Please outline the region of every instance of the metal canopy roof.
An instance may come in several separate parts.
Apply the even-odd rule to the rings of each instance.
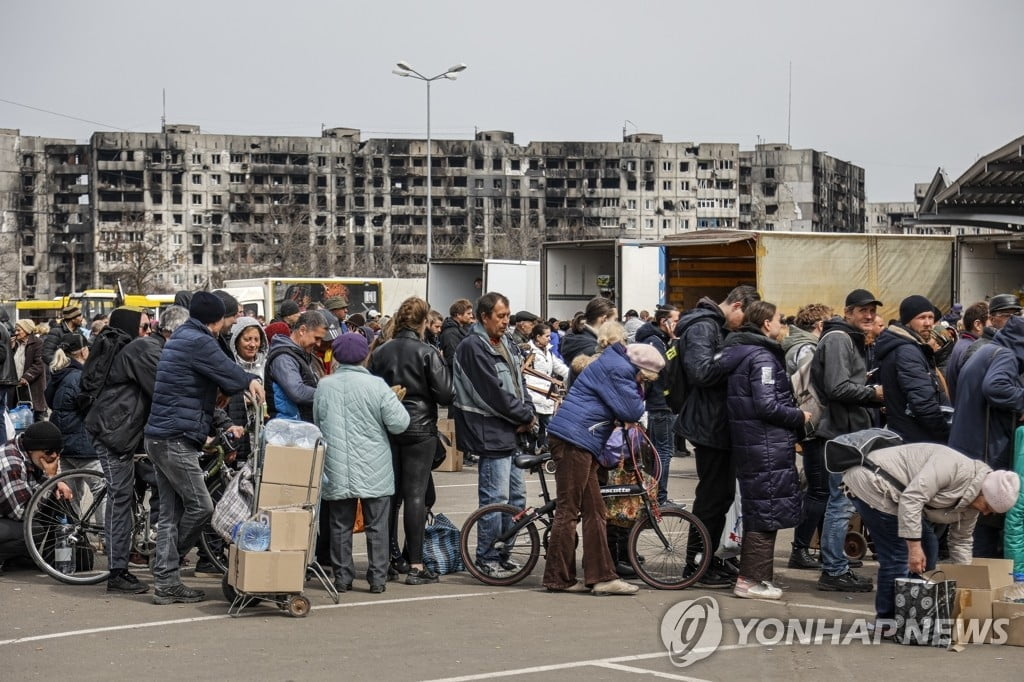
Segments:
[[[978,226],[1013,231],[1024,231],[1024,135],[980,159],[948,187],[942,188],[934,181],[927,194],[919,216],[915,222]]]

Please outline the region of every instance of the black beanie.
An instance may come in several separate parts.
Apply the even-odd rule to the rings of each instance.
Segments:
[[[224,306],[225,315],[235,315],[239,308],[239,304],[236,298],[229,293],[223,290],[214,290],[212,293],[220,299]]]
[[[62,433],[58,427],[49,421],[42,421],[31,424],[21,435],[21,447],[26,452],[35,450],[52,451],[62,451],[64,443]]]
[[[111,312],[109,320],[109,326],[119,329],[128,334],[130,338],[135,338],[139,336],[139,330],[143,309],[135,307],[122,306],[115,309]]]
[[[220,320],[224,317],[224,305],[219,297],[209,292],[203,291],[197,291],[192,298],[189,307],[189,315],[205,325],[211,324]]]
[[[926,297],[919,295],[913,295],[906,298],[901,301],[899,310],[900,314],[900,322],[905,325],[922,313],[935,311],[935,307]]]

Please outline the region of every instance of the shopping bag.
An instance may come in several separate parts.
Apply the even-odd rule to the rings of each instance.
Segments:
[[[253,503],[255,494],[253,480],[253,474],[250,466],[247,462],[229,481],[220,499],[216,504],[211,523],[215,531],[227,542],[232,542],[235,529],[237,525],[249,519],[254,512]]]
[[[738,488],[733,503],[729,509],[726,516],[726,521],[720,543],[720,549],[723,555],[736,556],[740,553],[742,542],[742,527],[741,500]]]
[[[461,532],[447,516],[442,513],[428,515],[423,544],[423,562],[426,568],[439,575],[447,574],[464,570],[460,546]]]
[[[362,509],[361,500],[357,500],[357,504],[352,533],[361,533],[365,531],[365,524]]]
[[[939,571],[928,578],[896,578],[895,583],[895,642],[906,645],[922,645],[947,648],[951,645],[953,630],[953,610],[956,591],[956,580],[935,580],[936,575],[942,575]]]
[[[644,507],[644,503],[641,495],[620,495],[616,496],[605,496],[606,510],[606,522],[611,525],[627,528],[632,528]],[[618,467],[608,471],[607,486],[623,486],[634,485],[638,483],[640,474],[637,470],[628,468],[621,463]],[[644,472],[642,479],[653,506],[657,504],[658,481]]]

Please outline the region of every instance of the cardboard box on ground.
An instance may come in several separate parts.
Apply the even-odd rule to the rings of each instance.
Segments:
[[[451,445],[445,447],[446,453],[445,461],[435,471],[448,472],[457,472],[462,470],[463,458],[463,454],[458,450],[457,445],[455,431],[455,424],[453,419],[439,419],[437,423],[438,432],[444,434],[449,440]]]
[[[938,564],[935,571],[928,574],[939,580],[956,580],[956,597],[953,617],[956,621],[956,631],[953,639],[955,644],[989,643],[998,633],[993,630],[991,619],[1001,617],[998,613],[1003,610],[999,601],[1005,588],[1012,584],[1013,560],[974,558],[972,564]],[[1019,636],[1024,646],[1024,621],[1016,627],[1021,630]],[[1024,607],[1020,611],[1024,616]],[[1024,606],[1011,604],[1007,606]]]

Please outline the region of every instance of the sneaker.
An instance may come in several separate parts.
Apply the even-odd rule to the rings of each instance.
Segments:
[[[821,562],[812,556],[807,548],[798,548],[794,547],[791,553],[788,563],[788,568],[807,570],[821,570]]]
[[[863,567],[863,561],[858,559],[854,559],[848,558],[848,567],[852,569],[858,569]]]
[[[369,592],[372,594],[380,594],[386,591],[386,584],[375,584],[370,586]]]
[[[554,588],[548,587],[546,591],[560,593],[581,593],[590,592],[591,588],[587,587],[582,581],[576,581],[574,584],[566,588]]]
[[[197,603],[205,600],[206,596],[203,591],[190,588],[180,583],[179,584],[165,588],[156,587],[153,598],[154,604],[161,605],[168,605],[176,603]]]
[[[149,566],[150,558],[147,556],[138,552],[130,552],[128,562],[129,567],[140,568],[145,568]]]
[[[336,580],[332,583],[335,589],[339,594],[342,594],[352,590],[352,582],[344,583],[340,580]]]
[[[600,596],[615,595],[633,595],[639,591],[639,587],[619,579],[615,579],[608,581],[600,582],[594,585],[591,590],[592,594]]]
[[[736,597],[743,598],[773,600],[780,600],[784,591],[767,581],[755,582],[739,577],[733,590],[733,593]]]
[[[631,564],[625,561],[618,561],[615,565],[615,573],[621,578],[633,578],[637,575]]]
[[[505,559],[501,559],[497,564],[504,570],[512,572],[517,572],[523,568],[520,564],[513,560],[507,558]]]
[[[490,577],[496,579],[503,579],[508,578],[514,575],[515,571],[502,568],[500,564],[496,563],[491,563],[477,562],[477,566],[481,572]]]
[[[148,591],[148,586],[142,583],[133,575],[126,570],[115,571],[112,570],[107,582],[107,592],[131,594],[141,594]]]
[[[405,580],[405,584],[410,585],[419,585],[435,583],[439,583],[439,576],[424,566],[422,569],[410,568]]]
[[[408,561],[403,557],[391,558],[390,566],[394,571],[400,574],[404,574],[408,573],[410,567]]]
[[[201,561],[196,564],[194,575],[197,577],[221,577],[226,573],[218,567],[212,562],[208,561]]]
[[[850,592],[871,592],[873,589],[873,581],[869,578],[862,578],[855,575],[851,570],[836,576],[831,576],[823,571],[817,583],[817,589],[821,591]]]

